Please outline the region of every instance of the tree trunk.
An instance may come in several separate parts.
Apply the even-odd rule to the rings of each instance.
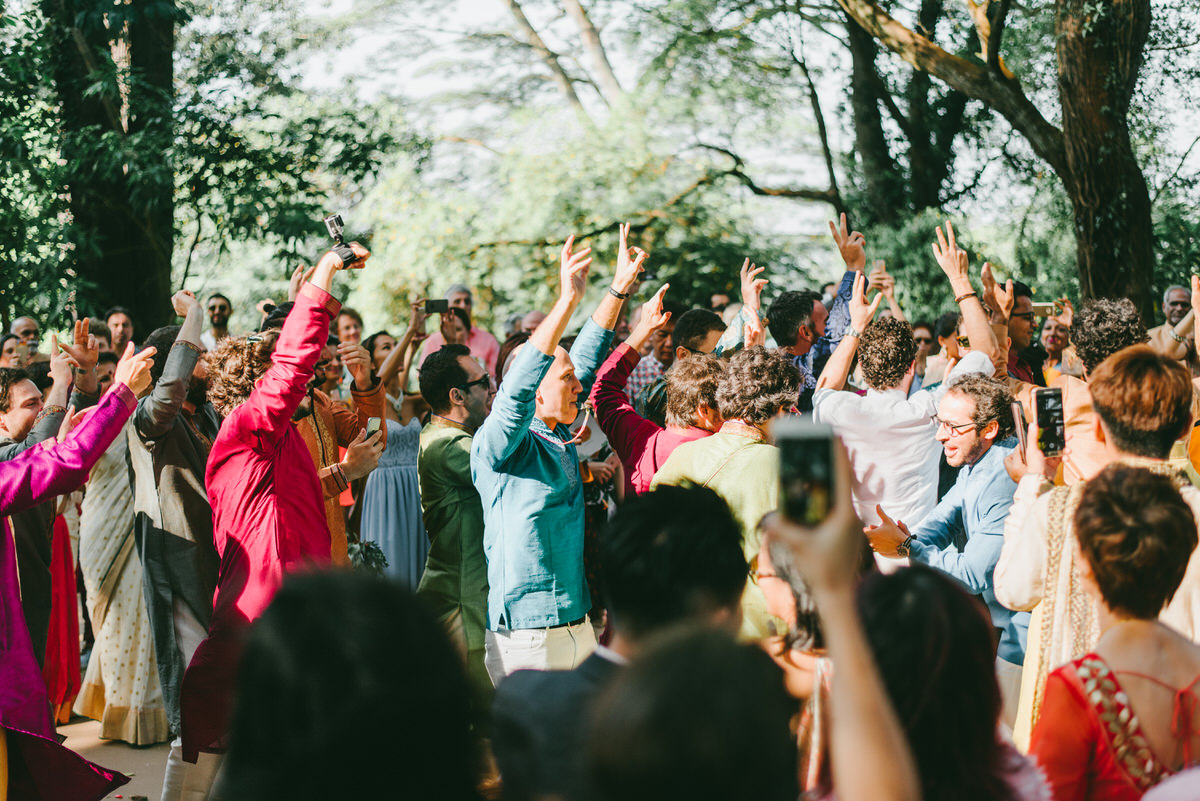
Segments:
[[[154,103],[146,103],[137,84],[131,86],[129,113],[123,116],[116,86],[99,93],[87,93],[109,61],[111,41],[115,38],[105,27],[99,10],[88,0],[46,0],[43,5],[55,58],[54,80],[62,111],[63,139],[62,154],[69,166],[68,186],[74,249],[70,257],[81,284],[81,313],[98,315],[111,305],[123,305],[132,312],[137,339],[174,318],[169,304],[173,229],[173,182],[171,170],[163,165],[172,125],[170,91],[174,19],[169,20],[172,34],[165,39],[161,36],[131,53],[132,65],[143,69],[145,80],[158,83]],[[131,131],[158,126],[160,135],[137,140],[140,147],[154,146],[155,153],[137,152],[128,145],[124,116],[128,117]]]
[[[1154,320],[1155,304],[1151,286],[1154,264],[1151,204],[1145,180],[1134,155],[1128,129],[1128,110],[1142,60],[1150,22],[1149,0],[1114,0],[1097,9],[1085,0],[1059,0],[1056,21],[1059,90],[1069,175],[1062,177],[1073,205],[1079,278],[1082,292],[1086,297],[1128,297],[1134,300],[1146,321]]]
[[[875,40],[852,19],[847,17],[846,26],[852,59],[851,104],[855,135],[855,149],[861,163],[863,182],[866,191],[865,202],[860,211],[860,218],[851,224],[859,227],[870,224],[895,225],[906,206],[903,182],[889,148],[883,129],[879,92],[880,81],[875,64],[877,48]]]

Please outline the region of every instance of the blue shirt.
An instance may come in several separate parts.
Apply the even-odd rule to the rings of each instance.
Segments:
[[[993,573],[1002,549],[1004,523],[1011,507],[1016,486],[1005,470],[1004,459],[1016,446],[1016,439],[1011,437],[991,446],[978,461],[960,470],[955,484],[926,518],[910,530],[915,540],[910,544],[910,559],[940,569],[961,583],[970,593],[982,596],[990,612],[993,625],[1001,630],[998,656],[1011,664],[1023,664],[1030,613],[1008,610],[997,601],[993,587]],[[961,552],[955,545],[956,538],[966,543]]]
[[[488,626],[491,630],[541,628],[570,622],[585,616],[591,605],[583,565],[584,503],[578,458],[569,428],[562,424],[552,430],[535,416],[535,393],[554,359],[529,345],[518,352],[487,417],[474,436],[471,452],[471,475],[481,497],[484,516],[484,551],[488,564]],[[570,353],[586,399],[613,332],[587,320]]]

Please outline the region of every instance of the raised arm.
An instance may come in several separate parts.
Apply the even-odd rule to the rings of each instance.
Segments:
[[[996,367],[996,377],[1002,379],[1007,376],[1007,363],[1010,345],[1008,333],[1009,320],[1015,301],[1011,278],[1002,286],[995,280],[991,264],[985,262],[981,271],[981,283],[983,291],[982,301],[990,311],[990,325],[996,345],[993,360]]]
[[[915,761],[900,722],[893,708],[860,621],[855,604],[856,572],[862,540],[861,525],[854,512],[851,497],[852,474],[844,447],[835,443],[835,506],[829,517],[815,529],[801,528],[774,514],[762,523],[773,560],[789,564],[808,584],[799,590],[812,593],[822,619],[829,657],[837,667],[832,684],[831,704],[835,721],[831,736],[831,764],[834,788],[839,801],[917,801],[921,796]],[[872,766],[872,770],[862,770],[864,763]]]
[[[286,430],[307,389],[322,347],[327,340],[329,324],[340,308],[340,303],[328,293],[333,275],[343,267],[342,259],[331,250],[322,257],[313,274],[313,279],[301,287],[294,306],[285,321],[272,356],[272,364],[243,405],[236,412],[241,419],[239,423],[255,433],[261,449],[273,449]],[[355,242],[351,247],[359,258],[350,266],[361,267],[371,254]]]
[[[885,261],[878,260],[874,262],[875,267],[870,276],[868,290],[875,289],[887,300],[889,308],[896,319],[908,322],[895,294],[895,277],[887,273]]]
[[[413,344],[426,339],[425,328],[427,316],[423,310],[424,298],[410,304],[410,321],[400,341],[387,356],[376,373],[380,381],[386,386],[399,373],[401,374],[399,383],[402,388],[408,385],[408,376],[414,357]]]
[[[825,389],[842,390],[848,378],[861,334],[870,323],[883,298],[883,294],[877,294],[871,303],[867,304],[865,296],[866,277],[860,273],[856,273],[848,309],[850,324],[834,352],[827,362],[821,373],[816,386],[817,390]]]
[[[647,255],[645,251],[636,247],[630,248],[627,243],[627,237],[630,225],[627,223],[620,226],[617,263],[613,281],[609,290],[605,293],[591,319],[602,329],[613,330],[620,315],[621,310],[630,293],[636,285],[643,270],[643,265]]]
[[[134,423],[137,433],[143,440],[150,441],[162,436],[170,430],[184,403],[190,381],[202,349],[200,342],[203,320],[203,312],[199,303],[190,291],[179,291],[172,298],[172,305],[176,313],[185,319],[164,365],[162,373],[150,394],[139,401],[134,416]]]
[[[62,441],[27,450],[8,461],[0,462],[0,516],[7,516],[15,512],[32,507],[46,499],[71,492],[83,484],[95,463],[121,432],[123,426],[134,410],[136,394],[149,386],[149,366],[155,350],[151,347],[135,355],[130,342],[125,356],[118,365],[113,386],[97,406]]]
[[[954,297],[962,316],[971,348],[988,356],[995,363],[997,356],[997,341],[978,294],[972,289],[969,274],[969,255],[957,245],[955,233],[951,223],[947,220],[944,233],[940,225],[936,230],[937,240],[932,246],[935,258],[948,280]],[[984,265],[988,278],[984,279],[985,287],[990,276],[990,266]],[[1007,326],[1007,311],[1003,320]]]
[[[865,236],[859,231],[849,232],[845,213],[840,215],[838,227],[830,220],[829,225],[840,254],[847,269],[840,282],[821,337],[817,341],[808,355],[813,371],[819,373],[832,352],[840,342],[849,319],[848,307],[856,275],[866,270]]]

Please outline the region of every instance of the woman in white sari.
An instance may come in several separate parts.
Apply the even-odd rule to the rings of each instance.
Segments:
[[[126,455],[128,440],[122,433],[96,464],[88,481],[80,520],[79,557],[87,593],[88,609],[95,634],[95,643],[74,709],[77,713],[101,721],[101,737],[145,745],[169,740],[169,731],[143,592],[142,567],[135,547],[133,501]]]

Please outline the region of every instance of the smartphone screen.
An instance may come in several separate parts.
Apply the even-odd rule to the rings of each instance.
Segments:
[[[381,429],[381,418],[377,417],[368,417],[367,430],[368,436],[375,433]]]
[[[793,522],[804,525],[816,525],[826,518],[833,504],[833,431],[831,427],[802,420],[786,419],[777,422],[773,428],[775,443],[779,449],[780,469],[779,506],[785,517]]]
[[[1034,391],[1034,397],[1038,430],[1038,446],[1045,456],[1060,456],[1065,449],[1065,422],[1061,388],[1041,388]]]
[[[449,309],[449,301],[445,299],[438,300],[426,300],[424,310],[426,314],[447,313]]]

